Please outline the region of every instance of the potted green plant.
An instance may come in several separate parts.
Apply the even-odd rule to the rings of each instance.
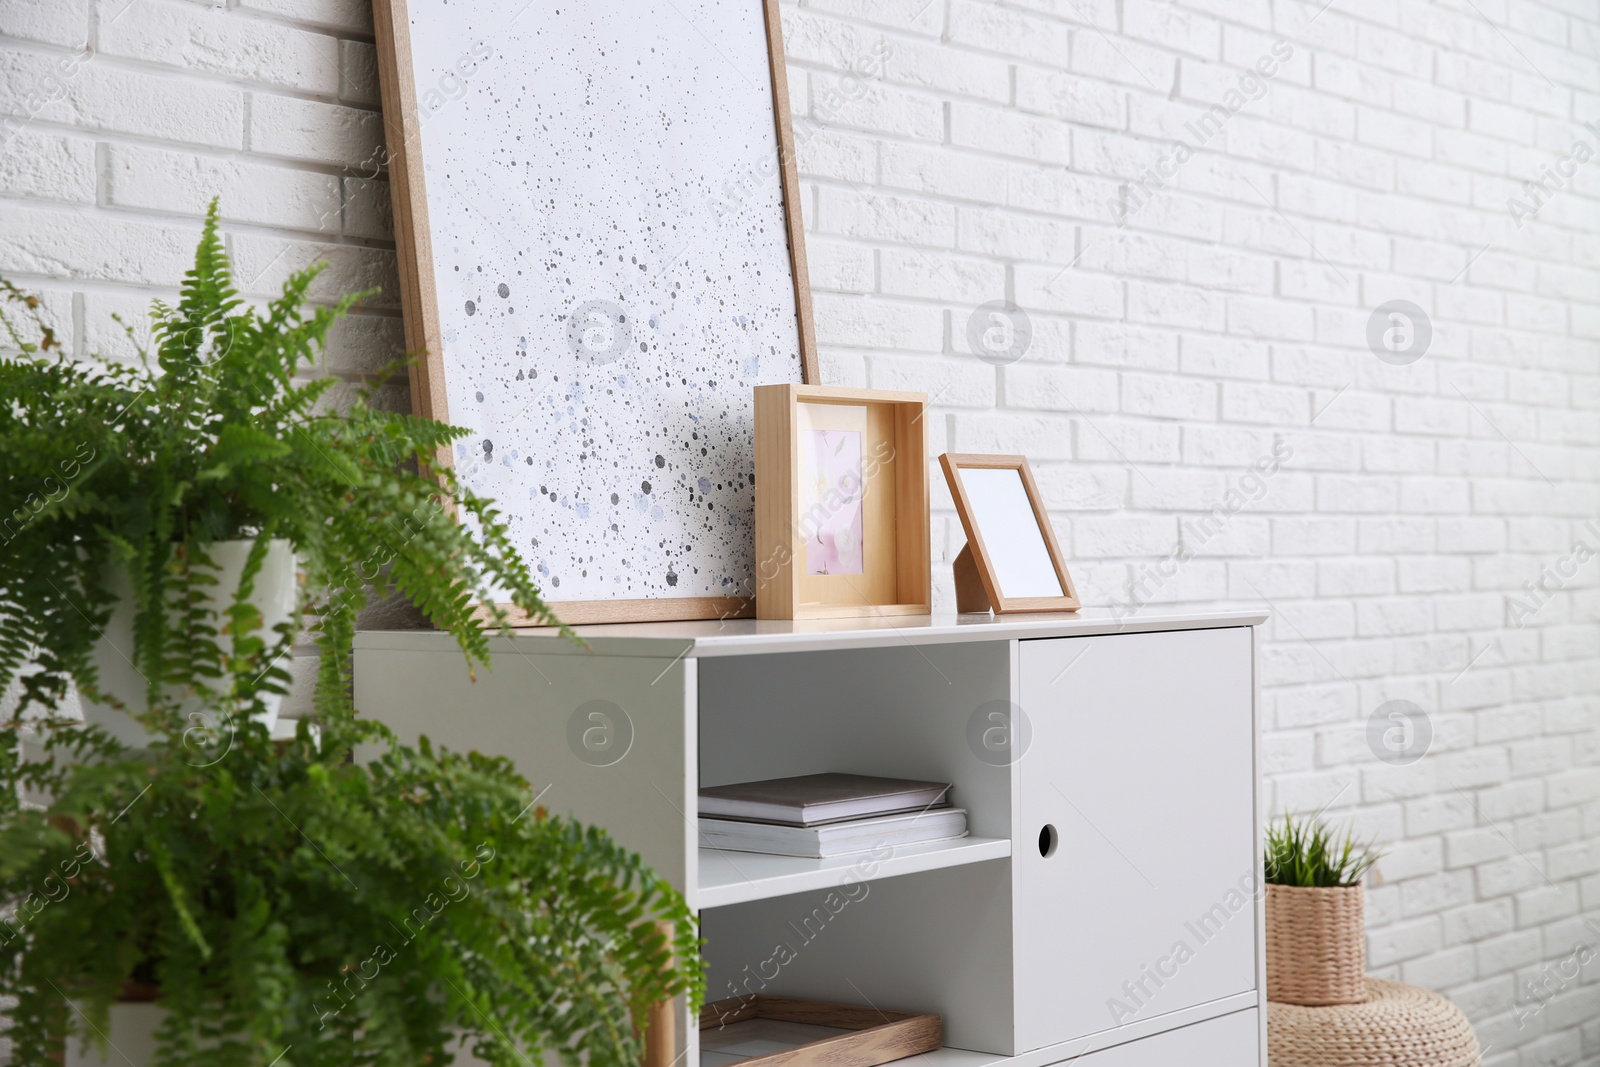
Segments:
[[[213,203],[177,306],[154,305],[151,350],[139,364],[67,359],[43,322],[32,337],[5,307],[36,317],[37,300],[5,284],[0,317],[18,355],[0,359],[0,457],[7,467],[0,491],[0,601],[0,691],[20,673],[24,706],[56,707],[75,682],[89,711],[120,707],[149,730],[162,709],[183,719],[185,701],[219,711],[269,715],[290,681],[282,662],[297,633],[294,615],[309,618],[321,654],[318,699],[338,705],[345,697],[355,620],[380,573],[477,660],[488,651],[479,613],[493,626],[507,623],[489,591],[498,588],[533,620],[556,624],[491,505],[455,480],[448,466],[429,464],[468,431],[374,407],[366,390],[356,390],[332,410],[337,378],[303,379],[331,327],[365,294],[346,295],[331,307],[307,309],[306,298],[320,267],[294,273],[278,298],[261,310],[247,305],[234,289]]]
[[[1264,861],[1266,893],[1265,910],[1268,1001],[1313,1006],[1359,1003],[1366,999],[1363,877],[1382,856],[1369,842],[1358,842],[1349,828],[1340,839],[1318,819],[1287,815],[1268,826]]]
[[[526,1066],[528,1051],[551,1047],[572,1067],[637,1067],[643,1045],[638,1025],[652,1003],[686,992],[696,1004],[702,990],[694,921],[681,896],[602,832],[545,812],[505,759],[399,746],[382,726],[364,717],[332,715],[281,744],[249,720],[201,745],[165,737],[143,749],[129,749],[92,726],[66,726],[49,733],[45,751],[71,747],[75,760],[21,760],[16,731],[0,731],[0,899],[9,903],[0,926],[0,996],[16,997],[10,1033],[18,1064],[45,1064],[62,1050],[64,1036],[111,1051],[85,1061],[124,1065],[136,1046],[158,1045],[158,1055],[133,1060],[133,1067],[320,1067],[443,1064],[464,1046],[495,1067]],[[48,811],[23,810],[12,787],[19,783],[52,796]]]
[[[444,1064],[464,1044],[493,1064],[526,1063],[525,1049],[552,1048],[570,1064],[636,1064],[646,1006],[702,988],[694,921],[679,894],[601,832],[545,812],[507,761],[406,746],[351,706],[349,684],[356,613],[374,596],[397,589],[459,641],[469,665],[487,663],[488,633],[507,620],[491,603],[498,589],[532,618],[555,622],[491,506],[431,462],[465,431],[378,409],[361,391],[330,411],[331,378],[298,379],[355,296],[312,311],[304,303],[317,269],[296,273],[265,309],[248,308],[234,291],[213,205],[176,307],[156,306],[152,356],[139,366],[65,359],[31,298],[6,284],[1,316],[15,355],[0,356],[0,541],[0,690],[19,685],[22,698],[0,734],[0,997],[15,997],[10,1034],[20,1063],[46,1063],[74,1038],[120,1049],[148,1040],[160,1065]],[[294,741],[274,742],[264,719],[290,679],[281,661],[306,619],[320,651],[314,723],[300,722]],[[63,716],[73,686],[96,708],[134,725],[120,734]],[[121,655],[135,672],[114,678],[102,666]],[[124,620],[122,646],[101,636]],[[25,757],[24,730],[39,740]]]

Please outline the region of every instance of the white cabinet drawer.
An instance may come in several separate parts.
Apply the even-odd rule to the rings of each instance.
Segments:
[[[1254,734],[1251,630],[1243,627],[1024,641],[1020,650],[1020,704],[1032,727],[1031,741],[1018,762],[1020,796],[1014,849],[1015,983],[1018,1052],[1043,1047],[1252,990],[1256,983]],[[1055,844],[1049,856],[1036,844],[1044,827],[1052,827]]]
[[[1092,1053],[1074,1062],[1072,1067],[1257,1067],[1261,1062],[1259,1014],[1254,1008]]]

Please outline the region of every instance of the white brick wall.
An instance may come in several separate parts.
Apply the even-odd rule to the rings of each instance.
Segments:
[[[1575,946],[1600,947],[1600,700],[1596,684],[1596,567],[1573,560],[1535,603],[1522,588],[1568,556],[1597,510],[1600,332],[1596,324],[1600,167],[1584,168],[1519,230],[1506,201],[1560,160],[1600,112],[1600,11],[1588,5],[1319,2],[863,2],[802,0],[784,8],[797,121],[826,127],[800,149],[826,380],[934,393],[936,449],[1025,452],[1033,458],[1087,601],[1270,604],[1275,616],[1262,647],[1269,799],[1275,810],[1322,808],[1393,844],[1370,904],[1372,970],[1453,994],[1477,1023],[1489,1065],[1600,1063],[1600,964],[1559,979]],[[995,369],[971,356],[966,322],[978,304],[1011,299],[1028,313],[1034,341],[1018,362]],[[1435,331],[1425,358],[1404,367],[1379,361],[1365,339],[1372,309],[1395,298],[1420,304]],[[1368,717],[1394,698],[1421,706],[1434,731],[1430,754],[1406,767],[1380,763],[1367,743]],[[883,73],[853,87],[859,104],[822,113],[810,102],[876,48]],[[939,485],[934,542],[946,561],[962,539]],[[1260,483],[1243,478],[1276,445],[1293,455]],[[1213,104],[1231,112],[1212,135],[1193,132]],[[942,135],[902,118],[944,107]],[[1215,507],[1233,513],[1208,535],[1200,522]],[[1519,624],[1509,597],[1539,608]]]
[[[1271,604],[1262,652],[1269,798],[1275,809],[1328,807],[1394,846],[1368,908],[1373,971],[1443,989],[1470,1011],[1494,1067],[1600,1063],[1600,962],[1570,978],[1574,948],[1600,951],[1600,562],[1570,558],[1575,540],[1599,551],[1600,397],[1600,161],[1582,162],[1519,228],[1506,201],[1562,161],[1600,118],[1600,8],[1573,0],[1182,0],[803,0],[784,7],[819,336],[827,382],[930,391],[934,448],[1029,453],[1088,603]],[[3,0],[0,20],[0,272],[45,292],[75,351],[125,349],[107,318],[174,291],[209,194],[220,191],[241,279],[263,296],[296,264],[332,258],[324,293],[376,284],[396,291],[386,185],[371,167],[380,139],[369,5],[365,0]],[[1372,309],[1398,298],[1425,308],[1434,332],[1425,358],[1404,367],[1380,362],[1365,341]],[[1394,699],[1411,700],[1430,716],[1432,750],[1408,767],[1380,763],[1365,740],[1368,717]],[[1007,299],[1026,310],[1034,340],[1018,362],[996,368],[970,354],[967,321],[979,304]],[[385,362],[401,344],[392,296],[345,328],[323,371],[352,376]],[[934,536],[942,601],[960,529],[938,484]],[[1247,477],[1276,448],[1290,455],[1273,474]]]

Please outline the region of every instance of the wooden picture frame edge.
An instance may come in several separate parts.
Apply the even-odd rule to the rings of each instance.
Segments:
[[[756,386],[757,439],[757,618],[780,620],[898,617],[928,614],[932,606],[931,555],[928,532],[930,490],[927,466],[926,415],[928,400],[927,393],[899,390],[876,390],[788,383]],[[796,431],[796,407],[804,402],[895,406],[895,437],[909,454],[895,458],[917,473],[914,486],[897,476],[895,494],[896,591],[915,586],[916,598],[902,602],[878,604],[801,604],[795,570],[798,557],[793,534],[799,512],[798,461],[791,444]],[[773,493],[771,471],[785,469],[784,492]],[[921,517],[914,528],[902,529],[908,509]],[[766,565],[776,559],[771,576],[765,576]],[[914,406],[916,415],[906,415]]]
[[[961,555],[969,555],[991,609],[995,614],[1076,611],[1081,608],[1081,603],[1047,511],[1044,507],[1026,456],[943,453],[939,459],[967,540]],[[990,556],[970,510],[970,502],[961,481],[959,472],[962,467],[1018,470],[1032,510],[1046,545],[1047,550],[1065,595],[1061,597],[1007,598],[1002,595],[994,579]],[[956,560],[958,590],[963,581],[961,557]]]
[[[936,1014],[883,1010],[797,998],[759,994],[749,997],[734,997],[702,1006],[698,1028],[702,1030],[758,1019],[816,1024],[855,1031],[740,1061],[735,1067],[871,1067],[940,1048],[943,1040],[942,1016]]]
[[[780,185],[782,190],[794,288],[802,370],[802,384],[820,384],[811,295],[801,205],[801,195],[793,135],[779,0],[762,0],[769,55],[768,67],[771,79],[780,169]]]
[[[401,281],[402,323],[407,353],[422,354],[409,367],[413,411],[418,415],[448,422],[448,406],[442,376],[432,375],[433,361],[426,354],[440,351],[442,344],[434,280],[423,167],[410,167],[410,148],[420,144],[420,127],[412,68],[407,0],[372,0],[386,159],[388,169],[398,269]],[[453,465],[447,448],[438,461],[445,466]]]
[[[413,414],[447,423],[449,418],[445,381],[439,361],[442,345],[423,167],[410,165],[412,147],[420,149],[420,122],[413,76],[407,0],[372,0],[385,146],[400,284],[403,333],[407,352],[415,357],[408,371]],[[816,385],[819,375],[813,314],[778,0],[759,0],[762,6],[788,246],[794,289],[802,384]],[[756,609],[754,595],[747,597],[690,597],[547,602],[556,616],[569,625],[697,620],[754,617]],[[501,603],[513,626],[544,626],[510,603]],[[444,446],[434,459],[439,468],[453,467],[452,451]],[[487,606],[474,613],[481,623],[491,624],[493,612]]]

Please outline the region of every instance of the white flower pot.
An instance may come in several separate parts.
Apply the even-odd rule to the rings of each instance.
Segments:
[[[86,1048],[79,1037],[70,1038],[67,1043],[63,1067],[156,1067],[156,1032],[165,1012],[154,1003],[120,1002],[110,1007],[110,1025],[106,1034],[110,1044],[103,1050],[91,1046]]]
[[[101,691],[121,701],[128,711],[80,697],[84,721],[102,727],[123,743],[137,747],[149,745],[152,736],[128,713],[140,713],[148,708],[146,679],[134,666],[134,606],[131,581],[125,569],[119,567],[108,577],[108,585],[118,601],[93,653]],[[248,602],[261,611],[264,637],[271,644],[273,628],[292,617],[297,597],[296,564],[290,541],[280,539],[271,541]],[[208,551],[216,568],[217,582],[204,601],[220,622],[239,585],[239,581],[253,544],[251,540],[232,540],[214,543]],[[256,717],[271,731],[275,727],[282,698],[272,693],[263,696],[265,710]],[[196,696],[191,700],[197,708],[204,702]]]

